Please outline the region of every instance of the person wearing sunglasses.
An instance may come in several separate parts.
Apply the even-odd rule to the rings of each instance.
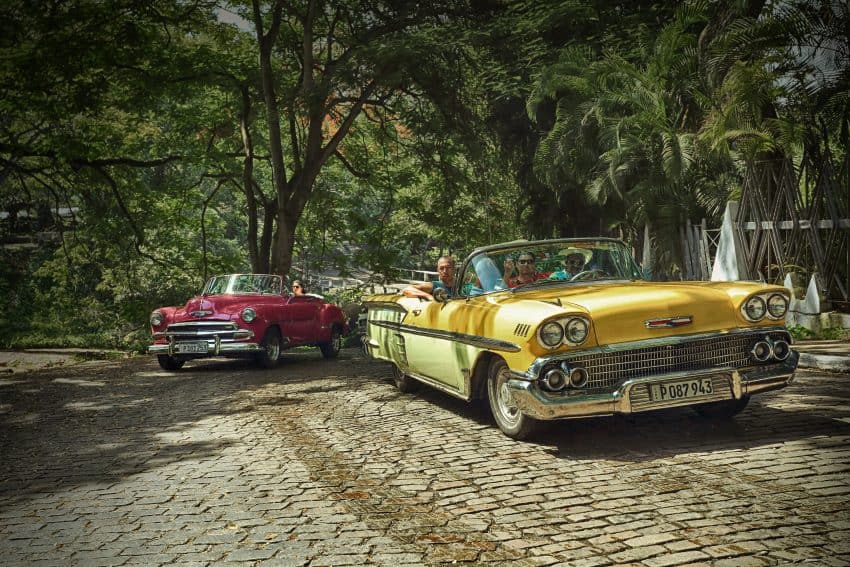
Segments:
[[[530,252],[522,252],[518,254],[515,262],[511,257],[506,258],[504,265],[504,274],[503,278],[509,287],[514,287],[547,278],[550,274],[547,272],[537,272],[534,253]],[[515,268],[517,272],[516,276],[513,275]]]
[[[563,259],[562,267],[551,275],[550,278],[559,280],[568,281],[572,280],[577,275],[586,271],[588,262],[592,256],[592,252],[588,249],[575,247],[571,247],[561,251]]]
[[[291,285],[292,289],[294,295],[305,295],[305,290],[300,280],[294,280]]]
[[[566,271],[572,276],[574,276],[583,270],[585,265],[585,257],[580,253],[573,253],[565,258],[564,266]]]

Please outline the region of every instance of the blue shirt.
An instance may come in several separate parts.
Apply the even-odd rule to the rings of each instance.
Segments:
[[[432,292],[433,296],[433,291],[439,288],[446,289],[447,297],[451,298],[453,295],[452,290],[445,285],[441,280],[436,280],[431,282],[433,287]]]

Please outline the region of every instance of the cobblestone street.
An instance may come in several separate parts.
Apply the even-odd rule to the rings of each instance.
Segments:
[[[820,565],[850,565],[850,375],[801,369],[790,388],[754,397],[745,412],[729,422],[707,423],[688,410],[557,423],[531,442],[513,442],[494,427],[488,411],[426,388],[413,395],[400,394],[391,384],[389,367],[348,348],[337,360],[325,361],[318,351],[287,352],[278,369],[261,371],[246,361],[215,360],[191,363],[179,373],[162,372],[152,358],[94,362],[0,377],[0,549],[3,565],[277,565],[281,566],[482,564],[525,565],[783,565],[808,562]]]

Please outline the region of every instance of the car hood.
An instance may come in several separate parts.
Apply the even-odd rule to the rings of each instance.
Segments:
[[[215,295],[211,296],[197,296],[190,298],[184,306],[177,309],[174,315],[176,320],[192,320],[208,318],[229,320],[232,314],[238,314],[244,308],[258,303],[258,297],[250,295]]]
[[[761,284],[734,282],[730,283],[712,282],[602,282],[584,285],[574,285],[534,289],[508,294],[500,294],[505,314],[511,313],[517,318],[526,313],[532,326],[540,321],[540,302],[547,303],[546,317],[563,313],[583,313],[590,316],[597,340],[601,345],[643,339],[714,331],[735,328],[743,324],[739,308],[740,304],[750,293],[765,289]],[[691,318],[690,322],[675,326],[647,327],[647,320],[678,318]]]

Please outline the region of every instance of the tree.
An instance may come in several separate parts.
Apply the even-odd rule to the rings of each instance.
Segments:
[[[253,0],[251,7],[259,58],[274,186],[277,199],[277,236],[271,259],[272,270],[286,273],[291,265],[295,232],[322,169],[333,156],[347,164],[340,145],[360,118],[392,122],[391,102],[400,95],[406,68],[429,56],[428,48],[437,46],[433,32],[458,4],[450,2],[411,3],[399,0],[379,3],[352,0],[332,2],[317,0],[294,2],[275,1],[264,15],[259,0]],[[289,133],[284,142],[284,123]]]

